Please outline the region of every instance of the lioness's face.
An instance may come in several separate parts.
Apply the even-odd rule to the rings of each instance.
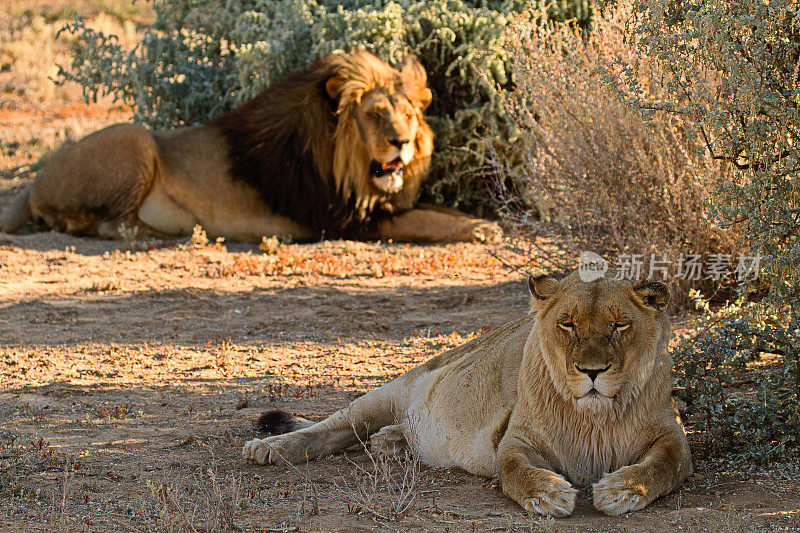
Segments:
[[[356,110],[356,118],[362,138],[371,158],[370,173],[375,186],[386,193],[394,193],[400,190],[403,184],[403,169],[415,156],[415,141],[419,124],[419,112],[403,94],[391,94],[381,88],[376,88],[364,95],[361,106]]]
[[[663,283],[653,281],[637,285],[626,281],[601,278],[588,284],[573,275],[560,282],[547,278],[532,278],[530,284],[534,300],[534,308],[538,308],[539,333],[547,366],[556,387],[565,398],[573,400],[579,409],[601,411],[611,408],[615,399],[624,400],[637,392],[651,376],[659,351],[666,341],[669,327],[663,312],[669,298],[669,291]]]

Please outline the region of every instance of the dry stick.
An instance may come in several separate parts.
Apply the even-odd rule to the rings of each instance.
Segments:
[[[379,466],[375,459],[374,455],[370,452],[365,442],[360,436],[354,425],[354,423],[351,419],[350,424],[359,442],[372,463],[376,474],[372,475],[362,467],[351,460],[345,455],[347,461],[369,478],[372,482],[373,490],[377,488],[377,473],[379,470]],[[318,505],[316,501],[316,489],[313,482],[311,482],[309,477],[293,464],[287,460],[276,450],[267,444],[271,451],[275,453],[284,463],[301,475],[312,488],[312,492],[315,499],[314,508],[318,514]],[[347,503],[355,503],[381,520],[392,521],[392,517],[380,512],[372,506],[367,504],[367,498],[362,496],[362,501],[352,501],[348,499],[338,499]],[[401,503],[407,499],[409,494],[413,494],[416,483],[417,472],[418,468],[415,467],[407,491],[403,489],[399,495]],[[416,495],[413,495],[408,503],[402,506],[402,513],[397,513],[400,517],[411,507],[416,499]],[[345,491],[334,480],[334,486],[339,490],[343,492]],[[306,465],[308,470],[308,456],[307,458]],[[404,479],[409,475],[406,471]],[[361,492],[360,488],[357,492]]]
[[[194,533],[198,533],[198,532],[191,523],[186,516],[183,510],[175,498],[173,492],[167,488],[165,488],[165,492],[169,500],[174,506],[185,523],[190,529]]]
[[[505,268],[509,270],[512,274],[525,268],[532,263],[532,260],[527,261],[524,265],[520,266],[514,266],[507,262],[492,250],[486,249],[487,253],[493,257],[501,263]],[[526,274],[531,274],[526,269]]]
[[[58,524],[57,531],[61,532],[61,530],[64,525],[64,518],[66,507],[66,495],[67,491],[68,471],[68,461],[65,461],[64,466],[64,479],[62,487],[62,495],[61,510],[60,515],[58,520]]]
[[[355,491],[361,495],[361,501],[353,502],[382,520],[391,520],[401,518],[414,504],[417,496],[414,492],[416,485],[418,470],[418,460],[412,455],[410,470],[407,462],[405,466],[402,479],[398,481],[391,470],[387,456],[379,456],[378,460],[359,435],[352,420],[350,424],[365,453],[372,463],[374,472],[368,472],[348,458],[349,462],[364,474],[370,480],[373,495],[378,490],[379,474],[383,476],[394,503],[389,506],[389,513],[380,513],[369,503],[370,497],[364,493],[364,487],[358,486]],[[337,485],[337,490],[345,491]],[[399,459],[394,458],[399,464]],[[408,459],[408,451],[405,455]]]
[[[316,484],[312,483],[310,479],[309,466],[309,460],[306,454],[306,470],[304,476],[305,485],[311,488],[312,496],[312,515],[320,515],[319,509],[318,496],[316,488]]]
[[[376,518],[386,521],[392,521],[391,517],[386,513],[381,512],[368,502],[368,498],[364,492],[362,487],[358,487],[353,490],[359,495],[355,498],[346,495],[348,488],[346,487],[340,487],[334,480],[334,487],[340,492],[345,493],[345,497],[338,497],[334,495],[335,498],[344,503],[349,504],[353,504],[373,515]],[[347,459],[353,464],[351,460]]]
[[[314,483],[310,480],[310,476],[303,472],[285,458],[276,450],[266,443],[265,443],[269,448],[273,452],[287,465],[304,478],[304,483],[312,488],[312,495],[314,499],[312,506],[312,511],[318,515],[319,511],[316,488]],[[306,453],[306,470],[308,471],[309,458]],[[305,497],[305,486],[304,488],[304,499]]]
[[[520,237],[517,241],[523,240],[527,246],[527,249],[523,249],[513,241],[508,241],[508,247],[510,251],[524,257],[530,257],[526,262],[525,267],[531,264],[535,261],[549,264],[552,269],[559,270],[564,270],[567,266],[566,262],[551,258],[554,254],[552,250],[545,249],[535,238],[527,239]],[[557,241],[563,245],[568,241],[561,239]],[[532,257],[534,251],[540,252],[542,254]]]
[[[136,533],[144,533],[143,531],[135,527],[131,524],[127,522],[117,519],[113,517],[109,517],[110,521],[120,526]]]

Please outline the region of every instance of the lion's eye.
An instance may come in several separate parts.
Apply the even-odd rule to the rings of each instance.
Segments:
[[[566,321],[564,322],[559,322],[558,325],[560,328],[566,331],[570,332],[574,331],[575,325],[572,321]]]
[[[616,322],[612,324],[613,327],[616,332],[621,332],[626,330],[630,327],[630,323],[618,322]]]

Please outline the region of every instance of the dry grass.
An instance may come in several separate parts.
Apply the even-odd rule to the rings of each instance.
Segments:
[[[261,257],[256,246],[183,243],[146,252],[118,252],[119,243],[47,233],[12,235],[0,248],[3,319],[0,326],[0,443],[16,434],[27,462],[6,470],[19,490],[0,493],[0,529],[33,530],[62,525],[62,531],[199,531],[203,530],[280,531],[334,531],[346,528],[386,531],[548,531],[565,527],[583,532],[617,528],[620,522],[596,513],[587,494],[573,518],[559,523],[531,518],[488,480],[454,470],[417,468],[402,455],[385,470],[380,458],[360,447],[292,469],[278,465],[258,467],[244,463],[240,455],[242,443],[253,438],[250,422],[266,409],[279,408],[316,420],[443,350],[454,347],[525,312],[529,303],[523,280],[491,267],[492,246],[467,244],[415,247],[346,242],[280,245],[279,252],[304,257],[330,253],[331,273],[346,272],[355,253],[362,268],[389,255],[411,265],[423,255],[472,258],[476,267],[435,272],[341,278],[310,270],[267,276],[208,277],[203,273],[209,262],[232,264],[242,257]],[[629,529],[701,530],[728,516],[709,502],[738,506],[734,517],[754,530],[770,521],[782,527],[797,517],[797,473],[764,476],[762,485],[749,481],[701,486],[696,481],[623,520]],[[64,475],[63,464],[44,461],[36,446],[41,435],[57,457],[74,457],[79,466]],[[119,284],[101,292],[103,282],[112,278]],[[2,462],[17,457],[0,447]]]
[[[0,407],[0,529],[74,531],[330,531],[347,527],[357,530],[460,531],[555,531],[562,523],[530,517],[484,480],[461,472],[417,467],[411,457],[380,458],[360,448],[295,469],[245,465],[238,454],[244,440],[251,438],[249,423],[262,409],[275,406],[317,418],[440,351],[459,345],[527,309],[523,283],[499,265],[513,256],[499,249],[468,244],[416,247],[337,242],[300,246],[267,239],[261,248],[205,242],[199,231],[195,239],[179,243],[142,242],[134,234],[121,244],[48,233],[7,236],[0,243],[4,320],[0,320]],[[150,16],[143,0],[131,7],[127,0],[13,0],[0,3],[0,170],[13,179],[0,179],[3,208],[12,192],[26,181],[18,174],[65,138],[81,136],[109,122],[128,119],[128,111],[105,103],[86,106],[77,87],[53,85],[54,64],[68,61],[68,42],[53,40],[56,30],[78,10],[95,26],[118,34],[130,45]],[[798,473],[782,468],[756,481],[730,482],[709,476],[625,519],[629,529],[725,530],[735,521],[752,530],[797,526]],[[533,271],[552,270],[565,255],[564,249],[541,237],[523,259]],[[585,505],[564,527],[592,531],[624,527]],[[386,517],[393,508],[403,522],[380,520],[368,507]],[[556,258],[543,264],[541,250]]]
[[[0,3],[0,168],[12,177],[24,173],[40,158],[68,138],[78,138],[108,123],[127,119],[131,111],[122,106],[112,104],[110,99],[101,100],[98,105],[87,105],[80,87],[72,83],[59,86],[55,82],[58,76],[58,65],[69,66],[71,36],[64,34],[56,39],[59,30],[78,13],[86,17],[87,22],[93,27],[118,36],[121,44],[133,47],[138,41],[141,27],[153,18],[147,1],[131,4],[129,0],[12,0]]]
[[[176,533],[191,532],[217,533],[240,530],[236,518],[237,513],[257,505],[263,505],[267,496],[252,477],[243,478],[233,473],[227,475],[220,473],[217,461],[211,451],[209,460],[194,468],[189,469],[191,473],[166,483],[155,482],[148,480],[146,484],[150,490],[150,497],[145,505],[147,512],[154,520],[153,525],[157,531]]]
[[[413,451],[414,447],[405,445],[405,434],[383,439],[383,432],[379,432],[368,443],[359,439],[360,448],[366,455],[368,462],[366,466],[347,459],[349,473],[341,476],[333,484],[332,495],[344,504],[349,514],[367,514],[378,520],[386,522],[401,520],[413,510],[421,496],[419,486],[420,462],[418,457]],[[351,421],[353,432],[357,435],[355,424]],[[413,434],[413,428],[409,428],[409,434]]]
[[[577,251],[590,249],[610,254],[635,253],[665,255],[676,262],[681,253],[731,253],[736,235],[717,226],[707,212],[716,185],[726,174],[699,150],[700,146],[686,125],[661,113],[645,117],[622,102],[604,75],[618,75],[621,62],[632,66],[640,77],[643,89],[658,98],[660,73],[638,55],[625,30],[632,13],[629,2],[620,2],[597,15],[588,38],[569,25],[542,26],[539,21],[520,17],[510,30],[517,88],[506,100],[521,132],[522,167],[510,168],[498,156],[493,162],[498,175],[498,195],[509,221],[523,236],[538,233],[561,236],[566,248]]]
[[[58,1],[22,0],[3,5],[0,9],[0,108],[11,110],[23,109],[32,110],[54,104],[81,104],[84,100],[80,88],[75,84],[59,87],[54,82],[58,73],[58,64],[67,67],[71,59],[69,49],[71,38],[65,34],[56,39],[59,30],[77,13],[85,17],[91,26],[106,33],[118,35],[121,45],[131,47],[139,41],[138,26],[150,20],[144,1],[132,6],[128,0]]]

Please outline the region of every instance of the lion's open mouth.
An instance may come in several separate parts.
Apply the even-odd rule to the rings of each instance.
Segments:
[[[387,163],[382,164],[373,160],[370,164],[370,174],[374,177],[378,178],[383,177],[389,174],[398,173],[402,174],[404,168],[404,164],[401,158],[398,157]]]

